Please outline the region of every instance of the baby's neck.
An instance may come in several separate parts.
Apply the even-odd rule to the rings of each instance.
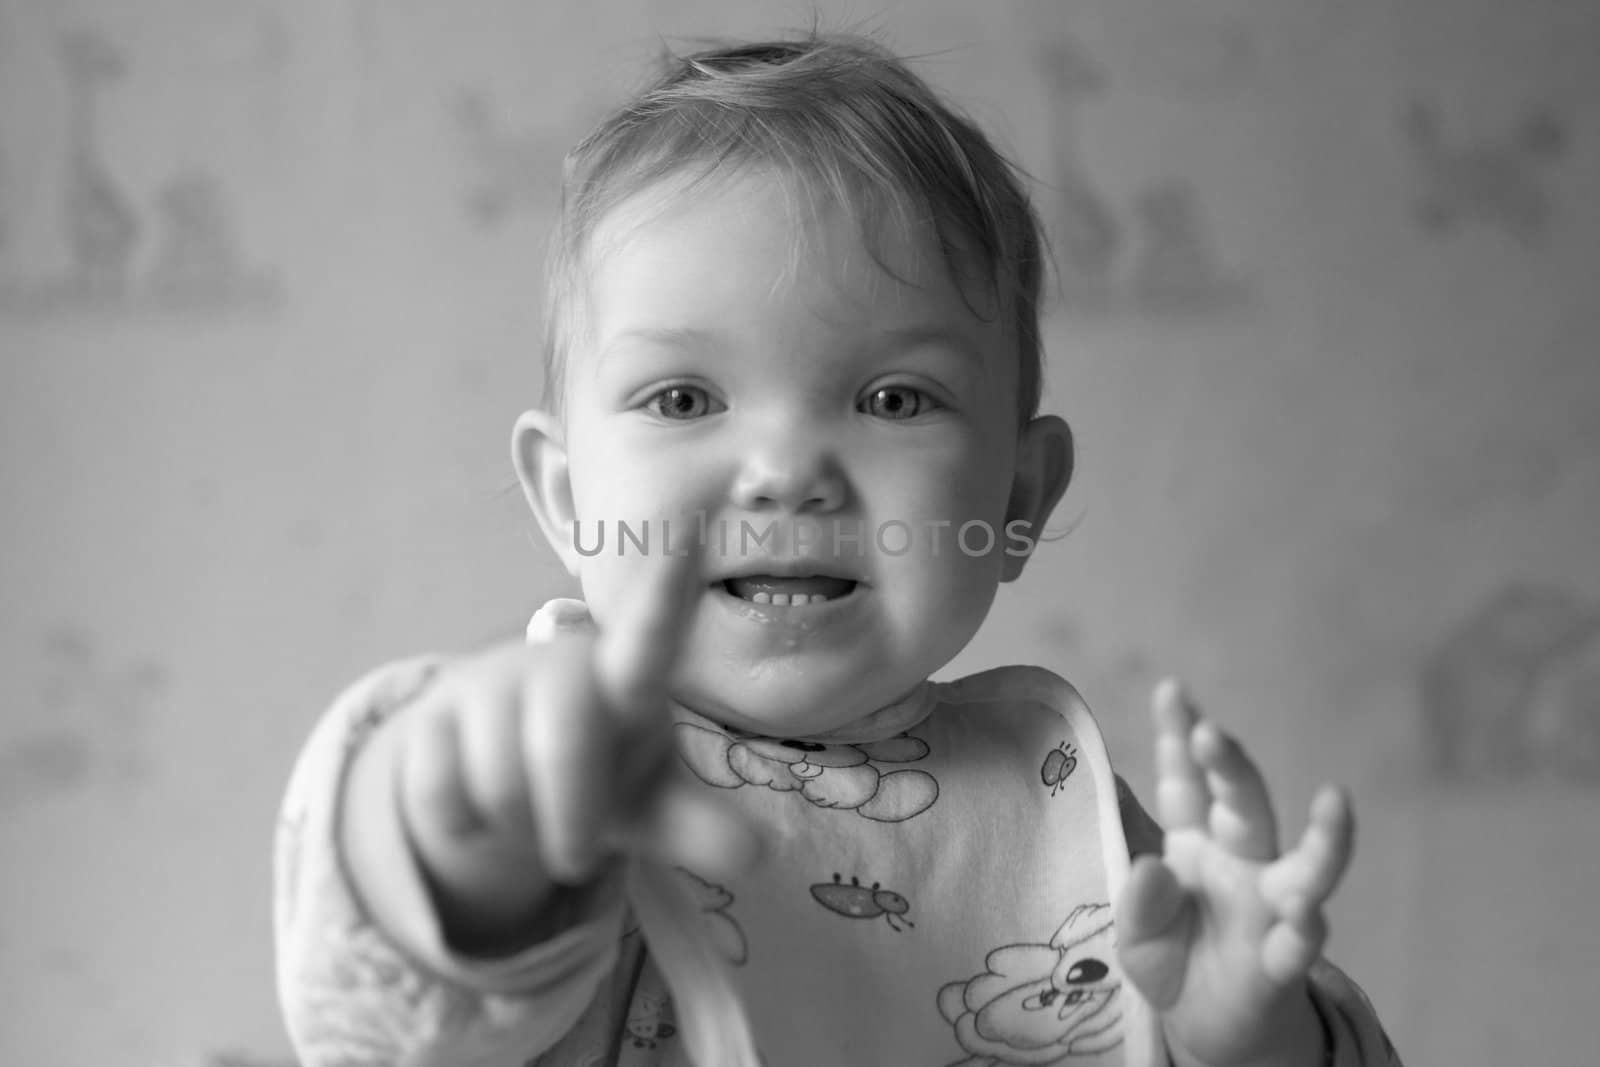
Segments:
[[[679,703],[679,708],[703,722],[726,730],[784,739],[829,744],[849,744],[871,742],[898,735],[918,724],[930,713],[935,702],[934,683],[924,680],[890,703],[845,725],[814,735],[780,735],[769,731],[751,731],[689,705]],[[592,632],[593,622],[585,602],[570,598],[556,598],[546,602],[532,618],[527,628],[527,639],[532,642],[546,641],[563,632]]]
[[[717,716],[707,715],[688,705],[678,704],[681,709],[704,722],[743,735],[768,737],[773,739],[828,744],[855,744],[877,741],[898,735],[922,722],[932,710],[936,700],[934,683],[924,680],[902,696],[879,709],[842,726],[816,734],[778,734],[770,730],[752,731],[742,726],[721,721]]]

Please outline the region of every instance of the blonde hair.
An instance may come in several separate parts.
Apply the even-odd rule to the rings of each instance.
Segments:
[[[562,200],[546,271],[545,405],[560,411],[566,360],[582,327],[586,252],[599,221],[623,201],[670,179],[685,180],[684,192],[707,180],[755,167],[769,168],[799,189],[849,207],[871,248],[868,220],[889,219],[928,226],[970,307],[974,276],[1011,324],[1019,351],[1018,425],[1037,413],[1042,363],[1038,318],[1043,266],[1041,226],[1017,170],[972,122],[954,111],[897,57],[867,37],[813,32],[802,37],[713,48],[686,55],[665,55],[661,75],[606,119],[565,158]]]

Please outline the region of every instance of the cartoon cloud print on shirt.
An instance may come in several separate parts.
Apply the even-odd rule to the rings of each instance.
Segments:
[[[688,881],[705,918],[710,937],[727,960],[736,966],[747,963],[748,947],[746,936],[737,920],[728,911],[734,900],[733,894],[723,886],[708,881],[686,868],[676,868]]]
[[[1008,944],[989,953],[985,961],[987,971],[968,980],[949,983],[938,992],[939,1013],[955,1027],[956,1040],[971,1056],[949,1067],[1069,1067],[1073,1057],[1109,1051],[1121,1042],[1119,995],[1122,983],[1109,904],[1086,904],[1075,909],[1048,944]]]
[[[930,750],[924,741],[905,734],[874,742],[828,744],[801,740],[730,735],[690,723],[677,723],[681,756],[693,772],[708,785],[731,789],[748,785],[763,786],[779,792],[797,792],[816,807],[851,810],[866,818],[882,822],[902,822],[927,810],[937,799],[939,788],[933,776],[919,769],[880,770],[876,764],[910,763],[924,758]]]

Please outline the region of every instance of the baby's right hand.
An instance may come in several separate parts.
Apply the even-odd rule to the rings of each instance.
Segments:
[[[434,897],[446,935],[457,948],[508,951],[545,938],[563,926],[559,887],[585,884],[619,853],[640,850],[667,864],[687,866],[710,877],[730,874],[747,862],[756,844],[744,824],[687,783],[677,759],[667,688],[704,584],[693,552],[660,559],[632,601],[601,635],[567,633],[541,645],[498,648],[450,669],[396,726],[394,772],[400,819]]]

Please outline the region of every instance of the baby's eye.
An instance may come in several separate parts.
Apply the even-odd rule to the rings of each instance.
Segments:
[[[909,419],[932,410],[939,406],[935,400],[922,390],[907,385],[891,385],[874,389],[858,403],[857,410],[881,418],[895,420]]]
[[[725,410],[725,406],[715,399],[703,388],[691,385],[679,385],[664,389],[650,397],[645,403],[646,408],[660,417],[671,420],[691,420],[701,418],[718,411]]]

